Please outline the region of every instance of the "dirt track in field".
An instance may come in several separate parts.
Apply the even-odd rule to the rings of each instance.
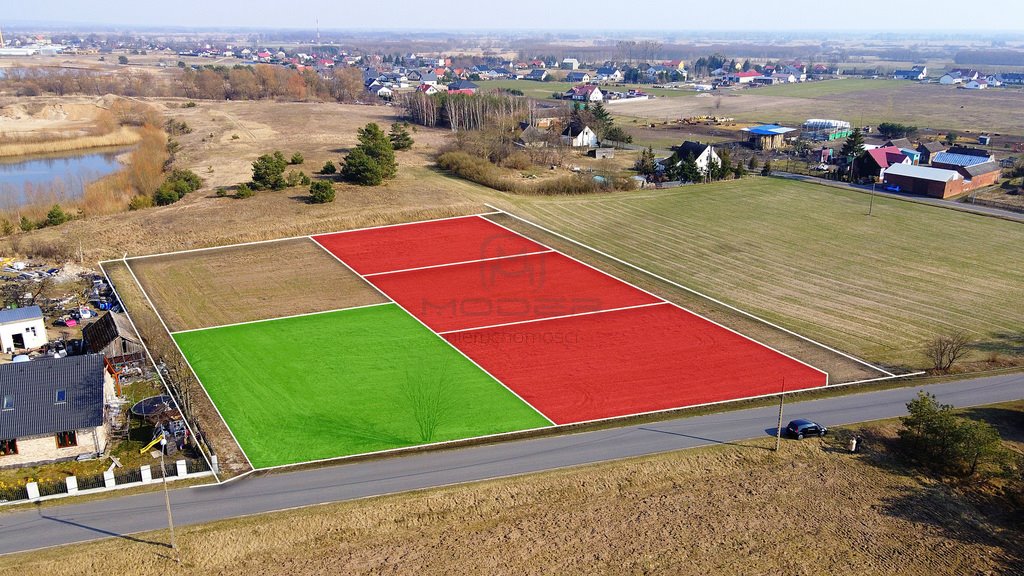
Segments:
[[[310,239],[291,240],[132,260],[130,264],[170,329],[175,331],[332,310],[385,302],[387,298],[345,267]]]

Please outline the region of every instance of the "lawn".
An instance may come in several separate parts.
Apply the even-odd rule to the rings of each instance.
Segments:
[[[813,98],[857,92],[879,90],[898,90],[902,87],[914,86],[913,82],[884,79],[835,79],[827,80],[759,87],[745,92],[752,95],[798,97],[803,98]]]
[[[175,338],[255,468],[337,457],[547,426],[547,420],[395,305],[384,305],[177,334]]]
[[[780,324],[794,331],[873,361],[919,368],[929,366],[921,350],[929,339],[963,329],[974,339],[973,359],[1024,355],[1024,299],[1019,298],[1024,276],[1018,248],[1024,243],[1024,227],[1017,223],[897,200],[874,198],[873,216],[867,217],[868,194],[822,186],[761,177],[662,191],[647,191],[572,198],[505,197],[501,205],[571,237]]]

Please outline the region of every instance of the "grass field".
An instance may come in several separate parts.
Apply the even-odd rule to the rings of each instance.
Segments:
[[[173,335],[254,466],[259,468],[548,426],[548,421],[395,305],[385,305],[184,333]]]
[[[550,98],[553,93],[564,93],[579,83],[559,82],[540,82],[529,80],[488,80],[477,82],[481,90],[485,91],[489,89],[513,89],[522,91],[524,95],[539,99]],[[650,85],[629,84],[615,85],[601,86],[601,91],[609,91],[624,92],[630,89],[638,89],[658,97],[683,97],[696,95],[695,91],[683,88],[678,89],[654,88]]]
[[[749,178],[743,180],[664,191],[634,192],[566,199],[505,197],[501,205],[574,238],[818,340],[873,361],[912,367],[928,367],[921,348],[934,335],[964,328],[975,341],[975,359],[994,354],[1024,356],[1024,301],[1019,296],[1024,280],[1024,269],[1017,265],[1024,232],[1020,224],[901,201],[875,198],[872,218],[867,216],[867,194],[777,179]]]
[[[334,258],[307,238],[131,260],[130,264],[171,331],[192,329],[386,302],[388,300],[356,275],[336,263]]]
[[[767,438],[525,476],[266,514],[176,529],[182,564],[172,561],[165,531],[0,557],[0,574],[62,576],[85,574],[136,574],[168,576],[203,573],[224,575],[414,574],[571,575],[582,574],[743,576],[751,574],[932,576],[938,574],[1019,574],[1024,552],[1019,526],[1020,504],[982,486],[948,484],[905,466],[893,449],[896,423],[889,421],[839,431],[823,439],[784,442],[781,452],[766,450],[774,441]],[[970,417],[986,419],[998,427],[1009,449],[1024,450],[1023,402],[969,410]],[[854,432],[867,438],[862,452],[854,456],[843,451],[841,437]]]
[[[814,98],[858,92],[863,92],[877,90],[898,90],[903,87],[914,86],[912,82],[887,79],[834,79],[828,80],[758,87],[747,92],[752,95],[777,96],[808,98]]]

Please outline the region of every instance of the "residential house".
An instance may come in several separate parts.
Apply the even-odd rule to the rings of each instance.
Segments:
[[[753,82],[755,78],[762,77],[761,73],[753,70],[745,72],[734,72],[727,75],[727,80],[732,83],[737,84],[745,84]]]
[[[580,62],[574,58],[565,58],[559,63],[559,68],[565,70],[576,70],[580,67]]]
[[[517,144],[524,147],[534,148],[545,147],[550,143],[552,135],[548,132],[528,123],[520,123],[520,134],[517,140]]]
[[[983,78],[978,79],[970,81],[963,85],[965,89],[978,90],[987,89],[989,85],[987,80]]]
[[[981,187],[990,186],[996,184],[1002,172],[1000,164],[995,161],[989,161],[983,163],[960,167],[955,170],[965,178],[965,191],[973,190]]]
[[[1000,75],[993,74],[986,77],[985,80],[989,88],[990,87],[1002,87],[1003,83]]]
[[[805,82],[807,78],[807,73],[806,66],[799,64],[792,65],[787,65],[782,67],[781,73],[791,76],[795,79],[793,82]]]
[[[685,61],[680,59],[672,60],[666,62],[666,66],[670,67],[678,71],[685,71]]]
[[[720,157],[714,149],[712,145],[695,141],[684,141],[681,145],[675,148],[676,155],[681,161],[691,156],[693,157],[699,170],[706,175],[710,163],[713,161],[720,165],[721,161]]]
[[[442,88],[435,84],[420,84],[415,90],[426,95],[432,95],[444,91]]]
[[[561,140],[563,144],[573,147],[586,147],[590,148],[598,146],[598,138],[596,133],[588,126],[575,126],[571,124],[561,133]]]
[[[862,176],[871,176],[882,181],[886,172],[892,165],[901,164],[913,165],[911,159],[898,148],[894,146],[882,146],[867,151],[860,161],[861,165],[859,171]]]
[[[883,179],[883,183],[888,186],[898,186],[900,191],[940,198],[947,198],[961,194],[964,189],[964,177],[956,171],[903,164],[896,164],[886,169]]]
[[[986,150],[960,146],[956,146],[944,151],[938,153],[931,157],[931,165],[935,167],[956,170],[962,167],[967,167],[994,161],[996,157]]]
[[[45,323],[41,309],[37,306],[28,306],[30,307],[0,310],[0,349],[7,354],[13,354],[17,351],[28,350],[39,348],[47,344],[48,340]]]
[[[929,164],[933,156],[939,153],[947,150],[948,146],[940,142],[934,141],[928,141],[924,142],[921,142],[916,149],[920,154],[920,164]]]
[[[113,380],[107,372],[102,355],[91,354],[61,358],[42,358],[27,362],[17,362],[0,366],[0,467],[21,466],[73,459],[84,456],[97,456],[103,452],[107,444],[108,430],[105,420],[105,404],[114,398]]]
[[[374,83],[367,88],[368,92],[380,98],[387,100],[393,97],[393,90],[386,86]]]
[[[939,83],[945,85],[954,85],[972,81],[978,79],[979,75],[978,71],[971,69],[952,69],[940,78]]]
[[[581,83],[585,84],[590,82],[591,78],[590,74],[586,72],[575,71],[568,73],[564,81],[572,83]]]
[[[547,70],[541,68],[537,68],[530,71],[525,77],[526,80],[540,81],[544,81],[548,78],[548,74]]]
[[[475,94],[479,87],[478,85],[468,80],[459,80],[448,84],[448,93]]]
[[[439,80],[438,76],[434,70],[427,70],[419,74],[419,83],[422,85],[428,85],[435,86],[438,84]]]
[[[594,85],[583,85],[573,87],[565,93],[564,98],[575,101],[596,102],[604,101],[604,95],[598,86]]]
[[[596,70],[595,79],[601,82],[610,82],[614,83],[621,82],[623,78],[623,75],[621,71],[614,67],[601,67]]]
[[[896,70],[893,75],[893,78],[899,80],[923,80],[927,75],[927,66],[915,66],[908,70]]]

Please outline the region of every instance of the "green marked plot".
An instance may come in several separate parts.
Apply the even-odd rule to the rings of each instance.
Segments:
[[[547,426],[548,421],[397,306],[387,305],[176,334],[175,338],[252,463],[258,468]]]

